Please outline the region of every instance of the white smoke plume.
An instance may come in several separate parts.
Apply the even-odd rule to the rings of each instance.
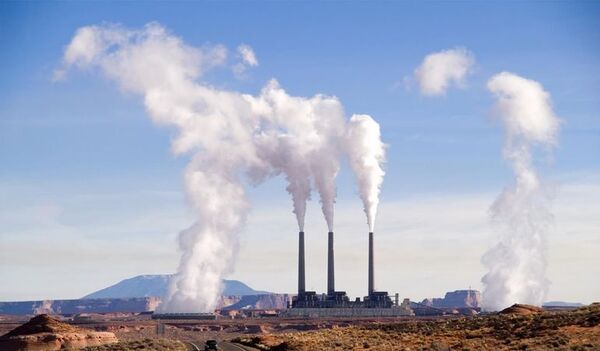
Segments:
[[[36,303],[33,304],[33,313],[34,315],[45,314],[51,314],[60,313],[60,311],[55,312],[53,308],[53,301],[51,300],[43,300],[39,305]]]
[[[310,196],[313,182],[320,196],[322,208],[329,230],[333,230],[333,209],[336,191],[335,180],[339,167],[339,145],[345,129],[345,124],[343,108],[337,99],[320,95],[308,99],[290,96],[280,89],[276,82],[272,81],[263,90],[255,109],[275,123],[283,127],[284,133],[278,128],[257,138],[261,155],[271,163],[275,169],[284,172],[288,181],[287,191],[292,195],[295,213],[298,221],[299,230],[303,231],[306,207],[306,203]]]
[[[472,71],[475,60],[473,54],[469,51],[463,48],[455,48],[433,53],[426,56],[419,67],[416,68],[414,74],[422,94],[431,96],[444,94],[451,83],[455,83],[458,87],[463,86],[466,75]]]
[[[346,142],[347,151],[351,167],[356,176],[359,189],[359,194],[363,203],[368,225],[371,232],[374,232],[374,226],[379,200],[380,188],[384,178],[385,173],[382,167],[385,160],[385,146],[381,139],[379,124],[367,115],[353,115],[349,123],[347,131]]]
[[[245,198],[244,178],[255,184],[283,172],[287,178],[300,230],[303,230],[306,207],[313,185],[319,193],[323,211],[329,230],[333,230],[333,210],[336,194],[335,179],[339,169],[339,160],[346,131],[346,122],[342,105],[336,98],[320,95],[308,98],[290,96],[272,79],[257,96],[218,89],[202,81],[203,73],[211,68],[227,65],[227,50],[222,46],[197,48],[188,46],[159,24],[151,23],[136,31],[113,25],[91,26],[79,28],[66,49],[61,73],[72,67],[83,69],[96,69],[119,84],[122,90],[140,95],[150,117],[155,123],[173,127],[177,133],[172,142],[173,153],[193,155],[184,176],[187,195],[197,215],[197,222],[179,234],[179,247],[182,254],[178,270],[171,283],[161,310],[173,312],[190,311],[212,311],[221,291],[221,280],[231,269],[238,244],[238,234],[244,226],[249,206]]]
[[[511,164],[515,177],[514,183],[503,191],[491,207],[491,215],[500,235],[500,242],[483,256],[482,261],[489,272],[481,279],[484,284],[483,300],[485,308],[489,310],[498,310],[516,303],[542,305],[550,284],[546,277],[545,236],[552,219],[548,206],[548,199],[532,162],[532,147],[536,145],[555,146],[560,122],[552,110],[550,96],[539,83],[508,72],[503,72],[492,77],[487,83],[487,87],[497,100],[495,111],[503,122],[505,134],[504,158]]]

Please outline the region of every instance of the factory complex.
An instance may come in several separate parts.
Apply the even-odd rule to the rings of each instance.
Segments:
[[[305,255],[304,232],[300,231],[299,236],[298,261],[298,293],[293,299],[291,308],[286,311],[287,316],[310,317],[347,317],[351,316],[364,317],[405,316],[414,315],[407,298],[399,305],[399,297],[396,293],[393,302],[387,291],[376,291],[374,281],[374,233],[369,231],[368,266],[368,295],[361,299],[350,300],[345,291],[335,291],[334,245],[334,232],[328,232],[327,273],[327,294],[318,294],[314,291],[305,291]]]

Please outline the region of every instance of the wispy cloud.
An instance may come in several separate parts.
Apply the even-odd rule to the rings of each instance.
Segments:
[[[254,51],[250,46],[245,44],[242,44],[238,46],[237,50],[240,61],[233,66],[233,71],[237,78],[244,78],[246,72],[249,67],[255,67],[259,65],[257,58]]]
[[[469,51],[463,48],[455,48],[428,54],[423,60],[419,67],[414,70],[414,77],[419,86],[420,92],[424,95],[432,96],[445,94],[450,85],[454,85],[460,87],[464,86],[466,77],[473,69],[475,62],[474,55]]]

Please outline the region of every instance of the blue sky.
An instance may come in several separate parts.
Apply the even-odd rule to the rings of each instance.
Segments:
[[[169,153],[173,131],[152,125],[138,96],[120,92],[113,83],[93,72],[70,72],[65,82],[54,82],[50,79],[77,27],[113,22],[135,29],[155,20],[193,47],[221,43],[232,50],[242,43],[252,46],[261,64],[240,80],[225,68],[212,71],[204,79],[217,87],[256,94],[270,78],[276,78],[290,94],[306,96],[322,93],[339,97],[348,113],[369,113],[380,123],[384,141],[389,144],[387,174],[383,187],[380,223],[393,207],[411,211],[409,199],[426,207],[432,197],[457,202],[481,199],[483,218],[492,199],[511,179],[510,169],[501,158],[502,130],[489,112],[494,101],[484,85],[493,74],[506,70],[540,82],[551,95],[556,113],[563,121],[559,144],[550,162],[543,153],[538,167],[543,178],[568,190],[563,198],[557,195],[557,210],[566,197],[585,208],[597,208],[600,158],[600,4],[589,2],[531,2],[506,4],[493,2],[364,3],[188,2],[85,2],[1,2],[0,7],[0,165],[0,251],[0,278],[11,283],[0,288],[0,300],[77,297],[133,274],[171,272],[177,260],[174,243],[176,233],[193,221],[184,199],[181,173],[189,159]],[[264,290],[293,291],[295,263],[289,262],[289,279],[270,280],[268,262],[260,261],[260,243],[274,239],[278,249],[293,256],[294,238],[275,238],[257,229],[272,207],[286,207],[271,229],[295,233],[294,220],[283,180],[277,178],[249,191],[255,216],[250,220],[234,276]],[[475,70],[462,89],[451,88],[443,97],[423,97],[411,76],[426,54],[459,46],[469,49],[476,58]],[[433,287],[411,290],[402,283],[390,283],[390,290],[403,290],[417,298],[439,294],[446,290],[480,284],[481,268],[468,269],[453,287],[435,273],[439,267],[420,256],[412,264],[430,268]],[[345,168],[338,177],[339,207],[361,209],[352,176]],[[592,212],[577,233],[571,235],[576,245],[600,246]],[[600,285],[582,277],[584,288],[568,297],[558,292],[550,297],[591,301],[600,295]],[[415,232],[415,239],[443,248],[445,237],[433,228],[429,234]],[[55,262],[43,267],[9,258],[8,252],[21,258],[32,253]],[[51,287],[44,283],[52,273],[77,277]],[[492,242],[492,234],[482,233],[474,239],[465,234],[463,244]],[[558,285],[567,280],[567,273],[553,268],[550,259],[550,278]],[[476,253],[462,264],[474,268],[486,247],[469,247]],[[574,270],[600,265],[591,253],[574,266]],[[574,219],[555,212],[558,230]],[[362,282],[348,280],[349,291],[359,295]],[[76,257],[69,243],[87,253],[87,258]],[[406,223],[390,224],[390,232],[400,232]],[[310,208],[316,221],[320,221],[314,199]],[[562,257],[549,242],[550,257]],[[344,283],[343,253],[338,274]],[[555,233],[557,243],[567,239],[565,234]],[[153,259],[133,252],[135,245]],[[98,279],[91,281],[89,271],[96,272]],[[251,262],[255,271],[244,270]],[[320,288],[316,271],[315,288]],[[320,222],[314,231],[323,231]]]

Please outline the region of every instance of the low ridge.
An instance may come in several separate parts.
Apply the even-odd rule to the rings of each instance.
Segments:
[[[540,307],[524,304],[515,304],[499,312],[501,314],[507,314],[526,315],[537,314],[543,312],[543,309]]]

